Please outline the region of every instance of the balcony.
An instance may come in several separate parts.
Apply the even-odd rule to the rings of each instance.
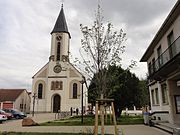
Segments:
[[[161,79],[166,77],[166,76],[179,68],[180,64],[180,37],[179,37],[162,53],[149,67],[149,78],[152,79],[157,80],[161,80]]]

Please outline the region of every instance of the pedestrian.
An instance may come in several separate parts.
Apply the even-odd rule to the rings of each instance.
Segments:
[[[143,106],[143,113],[144,123],[145,125],[149,125],[149,110],[147,104],[144,108]]]
[[[72,107],[70,108],[71,116],[72,116],[73,111]]]
[[[76,108],[76,115],[78,115],[79,110],[80,109]]]

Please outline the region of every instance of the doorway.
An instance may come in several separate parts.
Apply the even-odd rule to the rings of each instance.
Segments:
[[[53,113],[57,113],[58,111],[59,110],[60,110],[61,103],[61,99],[60,95],[56,94],[55,96],[54,94],[53,103]]]

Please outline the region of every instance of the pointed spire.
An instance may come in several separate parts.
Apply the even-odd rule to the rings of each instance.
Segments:
[[[54,28],[51,33],[52,35],[52,33],[63,32],[68,33],[70,38],[71,38],[70,33],[69,34],[68,29],[65,17],[63,8],[63,4],[62,3],[61,10],[55,24]]]

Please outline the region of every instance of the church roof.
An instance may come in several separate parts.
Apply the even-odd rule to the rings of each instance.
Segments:
[[[62,7],[58,17],[55,24],[54,28],[51,33],[52,34],[53,33],[60,32],[64,32],[69,34],[69,37],[71,37],[69,31],[68,33],[68,29],[65,17],[63,8],[63,4]]]
[[[5,101],[15,101],[19,96],[25,89],[0,89],[0,102]]]

